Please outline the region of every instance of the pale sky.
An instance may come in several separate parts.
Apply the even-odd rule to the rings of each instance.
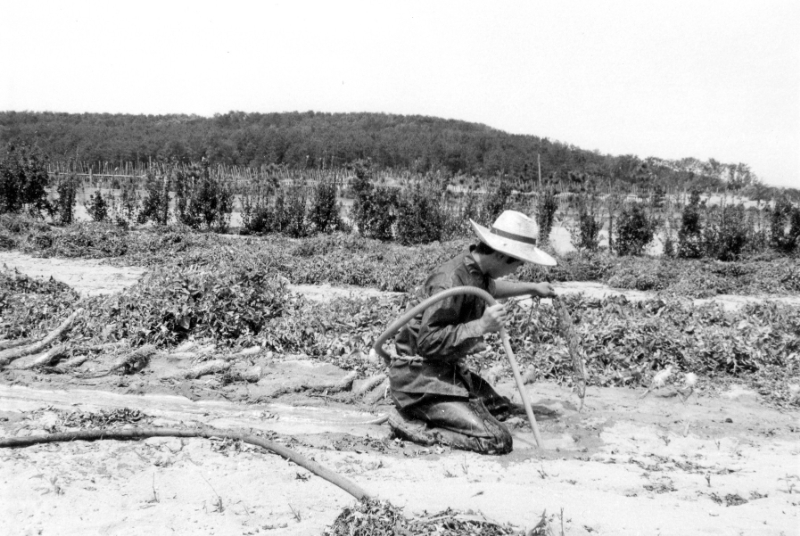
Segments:
[[[748,164],[766,184],[800,187],[800,1],[716,1],[469,1],[263,2],[36,1],[0,0],[0,110],[212,115],[229,111],[262,112],[304,111],[415,114],[477,122],[515,134],[531,134],[606,153],[675,158],[690,157]]]

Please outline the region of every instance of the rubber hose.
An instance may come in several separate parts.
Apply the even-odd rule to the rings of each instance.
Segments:
[[[445,299],[455,295],[472,295],[483,299],[490,306],[497,304],[496,300],[487,292],[476,287],[462,286],[448,289],[426,299],[416,306],[407,311],[392,323],[379,337],[373,346],[374,351],[383,358],[387,367],[392,359],[383,349],[383,344],[392,337],[415,316],[434,304]],[[514,376],[515,381],[520,393],[525,410],[533,431],[537,446],[543,449],[543,444],[531,405],[528,398],[510,342],[506,329],[501,327],[500,333],[504,348]]]
[[[51,434],[47,435],[7,438],[0,439],[0,448],[10,448],[30,446],[36,444],[62,442],[70,442],[83,439],[87,441],[108,439],[115,440],[127,440],[154,437],[179,437],[224,438],[238,440],[261,447],[299,465],[314,474],[332,483],[353,496],[357,499],[372,498],[371,495],[351,481],[339,475],[319,464],[286,447],[260,437],[229,431],[208,428],[196,429],[161,428],[136,428],[124,430],[112,429],[88,430]]]

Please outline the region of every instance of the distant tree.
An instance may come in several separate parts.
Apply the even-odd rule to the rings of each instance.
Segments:
[[[92,220],[100,222],[105,221],[108,215],[108,205],[101,193],[99,189],[89,198],[86,204],[87,211]]]
[[[728,176],[727,187],[729,190],[737,192],[742,190],[753,183],[756,178],[750,169],[748,165],[741,163],[734,165],[728,165]]]
[[[233,192],[220,176],[211,173],[208,160],[203,159],[199,165],[192,166],[189,170],[176,173],[174,184],[175,194],[175,211],[177,220],[193,228],[205,228],[220,231],[226,230],[229,224],[230,215],[233,209]]]
[[[443,227],[443,215],[439,205],[438,194],[431,188],[424,188],[418,184],[404,190],[398,197],[397,206],[396,230],[397,240],[402,244],[407,245],[431,242],[441,240]]]
[[[682,258],[699,258],[703,256],[704,250],[702,238],[701,209],[700,192],[697,190],[693,190],[690,195],[690,200],[683,210],[681,220],[681,227],[678,232],[678,256]]]
[[[495,188],[488,193],[484,199],[484,203],[481,212],[480,220],[485,224],[489,225],[507,208],[512,189],[508,181],[498,177]]]
[[[573,233],[573,239],[577,248],[592,251],[597,250],[599,245],[599,233],[602,227],[598,212],[598,202],[596,197],[593,192],[588,192],[580,195],[578,203],[577,210],[578,219],[577,224],[577,233]]]
[[[337,201],[337,185],[335,181],[331,179],[322,179],[317,184],[314,190],[314,195],[309,216],[310,221],[318,232],[328,232],[343,229],[344,223],[340,216],[340,207]]]
[[[791,202],[785,197],[781,197],[776,200],[770,216],[770,245],[775,249],[784,253],[792,253],[800,247],[800,208],[793,206]]]
[[[56,189],[58,196],[55,203],[54,212],[58,218],[58,222],[63,225],[68,225],[74,222],[74,212],[76,201],[76,195],[79,184],[77,178],[73,173],[67,175],[58,177],[56,184]]]
[[[353,166],[353,170],[356,176],[352,183],[351,187],[355,195],[354,203],[352,207],[352,214],[359,233],[366,236],[382,240],[391,240],[393,236],[393,226],[395,222],[398,202],[397,190],[393,188],[376,186],[372,182],[372,174],[371,163],[364,161],[358,161]]]
[[[167,168],[157,171],[148,171],[145,183],[145,194],[142,203],[142,209],[139,215],[140,222],[143,223],[149,220],[159,225],[166,225],[169,217],[169,204],[170,198],[169,194],[171,187],[171,170]]]
[[[655,220],[648,215],[641,203],[634,202],[625,204],[620,214],[617,224],[617,231],[616,246],[618,254],[622,256],[627,255],[637,256],[642,254],[645,248],[653,239],[655,230],[657,226]]]
[[[750,230],[744,206],[728,204],[709,211],[708,221],[703,231],[703,238],[705,255],[723,261],[729,261],[736,260],[742,253],[747,243],[748,235]]]
[[[183,163],[196,162],[204,155],[211,165],[259,166],[272,163],[297,169],[318,168],[333,160],[338,167],[370,158],[375,168],[420,173],[442,170],[451,175],[463,174],[489,178],[501,173],[537,184],[538,166],[530,155],[540,156],[542,176],[567,180],[570,175],[593,174],[619,183],[642,186],[656,182],[666,187],[718,189],[729,185],[738,192],[756,177],[743,165],[724,164],[713,160],[707,163],[691,158],[668,161],[651,158],[644,160],[632,155],[612,156],[535,136],[512,135],[483,125],[431,117],[365,113],[339,114],[304,112],[258,114],[234,111],[209,118],[177,114],[156,116],[113,114],[69,114],[22,112],[0,112],[0,144],[25,142],[40,147],[42,156],[52,159],[74,154],[86,161],[116,162],[174,158]],[[731,168],[734,172],[730,183],[725,181]]]
[[[536,220],[539,227],[539,242],[542,244],[548,244],[550,235],[553,225],[558,207],[558,203],[555,194],[555,190],[550,187],[546,187],[539,192],[539,196],[537,202]]]
[[[6,149],[4,157],[0,162],[0,213],[17,213],[24,210],[30,213],[41,215],[45,212],[52,213],[53,208],[47,199],[46,187],[49,183],[49,177],[43,160],[37,153],[25,144],[17,145],[9,144]]]

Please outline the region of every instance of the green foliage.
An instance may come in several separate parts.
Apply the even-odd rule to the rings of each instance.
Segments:
[[[110,214],[115,224],[121,228],[125,229],[129,228],[140,220],[139,214],[141,210],[141,199],[133,183],[129,181],[125,181],[119,185],[120,195],[114,198],[113,203],[110,204]]]
[[[579,297],[561,297],[576,322],[575,329],[580,340],[579,348],[585,360],[590,383],[596,385],[647,385],[650,375],[670,364],[678,371],[692,372],[710,377],[720,374],[762,378],[762,374],[771,374],[770,383],[776,387],[771,395],[788,401],[787,380],[800,376],[800,370],[791,356],[796,355],[800,348],[796,335],[800,330],[800,311],[793,307],[767,303],[750,305],[739,311],[728,312],[715,305],[695,307],[685,302],[656,300],[632,303],[620,297],[601,300],[586,300]],[[570,381],[572,362],[557,326],[557,319],[551,307],[538,307],[530,311],[513,304],[509,309],[508,331],[521,364],[531,362],[545,377],[561,381]]]
[[[90,197],[86,203],[87,212],[94,222],[105,222],[108,216],[108,203],[101,193],[100,189],[97,189]]]
[[[583,212],[578,215],[579,237],[577,247],[591,251],[597,250],[599,243],[599,233],[602,228],[602,223],[591,214],[587,212]]]
[[[60,323],[71,310],[79,298],[76,292],[66,285],[51,278],[47,280],[34,279],[23,274],[0,267],[0,339],[12,339],[43,335]]]
[[[80,183],[74,174],[58,177],[56,184],[56,189],[58,197],[55,203],[54,210],[55,215],[57,215],[58,221],[61,225],[67,225],[73,223],[74,219],[74,212],[76,201],[76,193]]]
[[[491,225],[496,219],[507,207],[512,191],[511,185],[505,180],[501,178],[497,178],[497,186],[485,197],[480,216],[480,223],[487,225]]]
[[[618,254],[622,256],[632,255],[637,256],[642,254],[645,248],[653,239],[657,223],[648,215],[643,206],[637,203],[629,203],[624,206],[618,218],[616,232],[616,249]]]
[[[405,308],[407,296],[360,299],[339,299],[322,304],[290,296],[287,282],[365,286],[408,293],[421,283],[431,270],[463,249],[466,241],[410,247],[340,233],[319,235],[299,242],[275,235],[266,239],[232,238],[172,226],[129,234],[114,226],[95,223],[52,228],[29,218],[6,215],[0,218],[0,231],[32,245],[35,237],[48,236],[52,245],[37,254],[104,256],[102,241],[128,246],[119,262],[153,267],[146,278],[117,296],[80,300],[86,313],[75,326],[71,340],[128,340],[134,347],[148,342],[169,347],[189,336],[213,339],[221,345],[262,345],[279,352],[302,353],[347,368],[363,370],[369,366],[358,352],[366,352],[379,333]],[[732,376],[759,386],[775,401],[788,402],[787,382],[796,382],[800,374],[795,356],[800,354],[800,312],[795,308],[768,303],[749,306],[739,311],[726,311],[718,306],[693,306],[684,298],[726,293],[800,292],[800,270],[793,259],[777,256],[745,262],[692,261],[641,257],[622,258],[603,253],[582,252],[563,256],[556,268],[527,266],[520,270],[520,280],[597,280],[661,293],[657,299],[633,303],[619,297],[602,300],[565,297],[593,385],[644,385],[651,374],[667,365],[713,378],[719,375]],[[0,272],[0,338],[38,335],[55,326],[78,304],[79,298],[64,285],[51,281],[36,281],[14,273]],[[513,302],[508,305],[508,329],[519,361],[535,366],[542,377],[570,383],[572,363],[552,307],[543,304],[530,310]],[[492,337],[481,365],[491,366],[505,362],[499,342]]]
[[[208,160],[204,158],[199,165],[195,165],[186,171],[177,171],[174,182],[176,219],[180,222],[194,229],[203,228],[223,232],[227,229],[233,209],[233,192],[222,178],[210,172]]]
[[[333,179],[321,179],[317,184],[314,190],[314,195],[310,212],[308,218],[318,232],[331,232],[344,229],[344,223],[340,215],[340,208],[337,202],[337,184]]]
[[[359,162],[353,167],[356,177],[352,183],[351,188],[356,196],[352,208],[352,216],[359,233],[364,236],[381,240],[389,240],[393,238],[392,228],[397,216],[398,193],[396,189],[387,187],[374,185],[371,180],[372,174],[370,167],[366,163]]]
[[[275,216],[277,223],[275,230],[286,234],[295,238],[300,238],[308,236],[310,232],[310,224],[308,216],[308,205],[307,190],[304,184],[296,184],[280,191],[276,200],[275,211]]]
[[[0,213],[18,213],[24,210],[32,214],[42,215],[45,211],[51,213],[53,209],[47,199],[46,188],[50,182],[44,163],[37,153],[24,144],[18,147],[10,144],[6,149],[4,157],[0,162]]]
[[[770,223],[770,245],[777,250],[786,253],[790,254],[799,249],[800,249],[800,207],[794,207],[786,197],[776,199],[774,208],[771,212]]]
[[[169,217],[169,210],[171,179],[169,171],[162,170],[158,172],[149,171],[145,181],[145,193],[142,203],[142,207],[138,217],[140,223],[151,221],[159,225],[167,225]]]
[[[89,318],[80,331],[90,337],[96,336],[104,326],[107,337],[112,340],[128,339],[133,346],[150,343],[162,346],[173,345],[189,336],[210,338],[225,344],[240,341],[250,341],[266,327],[270,320],[281,315],[288,297],[285,283],[272,274],[258,268],[218,263],[201,271],[194,267],[173,267],[150,275],[112,300],[97,300],[89,311]]]
[[[271,323],[271,330],[263,332],[263,337],[258,341],[264,346],[278,352],[301,352],[343,368],[364,371],[370,366],[363,358],[353,354],[360,351],[366,353],[391,320],[399,316],[405,305],[405,296],[385,298],[338,298],[325,303],[298,300],[278,319]]]
[[[418,184],[404,190],[398,199],[397,208],[396,233],[398,242],[404,245],[408,245],[432,242],[441,240],[443,228],[443,215],[439,205],[439,193],[432,188],[425,188]]]
[[[549,243],[549,236],[553,226],[554,220],[558,207],[558,203],[556,198],[554,189],[548,187],[541,191],[537,201],[536,221],[539,227],[539,243],[543,245]]]
[[[22,242],[22,248],[24,252],[46,257],[95,258],[119,257],[126,254],[130,241],[129,235],[119,227],[108,223],[93,222],[72,224],[62,229],[50,228],[46,226],[33,228],[26,232]]]
[[[286,186],[268,186],[262,191],[244,198],[243,203],[243,214],[244,234],[281,233],[296,238],[301,238],[309,235],[311,231],[311,223],[308,212],[306,187],[302,184],[295,184]],[[270,196],[271,191],[275,194]]]
[[[510,177],[524,177],[529,185],[540,156],[542,177],[570,171],[574,176],[596,176],[604,180],[613,179],[627,184],[646,185],[655,177],[660,185],[719,189],[726,187],[725,176],[739,186],[742,166],[699,161],[691,158],[669,161],[654,159],[642,160],[629,155],[616,156],[604,155],[540,137],[513,135],[478,124],[430,117],[367,113],[274,113],[262,114],[233,111],[208,118],[185,115],[64,114],[60,113],[0,112],[0,144],[27,142],[41,147],[44,155],[52,159],[71,154],[86,162],[113,162],[173,158],[180,162],[197,161],[205,155],[212,165],[220,164],[257,167],[274,164],[296,169],[320,168],[333,155],[343,165],[370,158],[375,168],[420,173],[443,171],[450,176],[478,176],[485,179],[493,177],[501,170]],[[793,190],[794,200],[800,200],[800,192]]]
[[[703,238],[706,256],[713,257],[722,261],[731,261],[740,257],[746,245],[750,228],[743,205],[726,205],[709,211],[708,221],[703,231]]]
[[[700,192],[697,190],[693,190],[690,195],[690,199],[688,203],[684,208],[682,212],[681,228],[678,233],[678,248],[677,253],[680,258],[699,258],[703,256],[704,251],[702,237],[701,211]]]
[[[571,252],[559,257],[557,266],[551,267],[545,267],[526,262],[517,273],[519,280],[531,282],[550,281],[605,281],[609,275],[614,273],[616,258],[609,255],[595,252]]]
[[[241,213],[243,226],[242,234],[263,234],[272,231],[272,196],[279,186],[277,177],[271,176],[265,179],[258,179],[251,184],[240,195],[242,208]]]
[[[125,232],[118,227],[105,223],[79,223],[69,227],[57,235],[48,251],[48,255],[63,257],[98,258],[119,257],[126,254],[128,247],[128,238]]]

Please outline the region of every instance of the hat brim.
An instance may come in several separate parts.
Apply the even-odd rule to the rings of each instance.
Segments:
[[[480,240],[497,251],[520,260],[524,262],[528,262],[545,266],[554,266],[557,264],[556,260],[544,251],[533,245],[502,237],[492,233],[490,229],[480,225],[470,219],[470,222],[475,232]]]

